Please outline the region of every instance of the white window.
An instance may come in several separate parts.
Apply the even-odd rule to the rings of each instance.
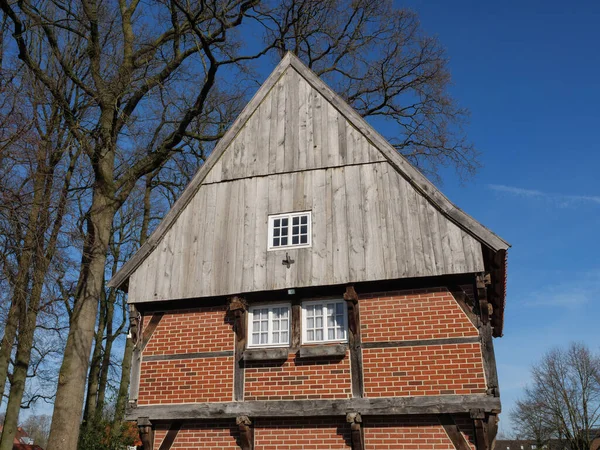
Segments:
[[[303,212],[273,215],[269,217],[269,236],[268,249],[271,250],[294,247],[309,247],[311,244],[311,211]]]
[[[249,326],[249,342],[248,347],[262,347],[285,346],[289,345],[290,327],[290,304],[278,304],[276,305],[269,305],[253,306],[249,308],[248,322]]]
[[[304,302],[302,306],[303,320],[302,319],[303,343],[343,342],[347,340],[347,313],[345,301],[341,300],[322,300],[320,301],[314,301]]]

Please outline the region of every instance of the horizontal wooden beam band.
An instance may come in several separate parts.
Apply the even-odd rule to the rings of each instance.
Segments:
[[[325,345],[305,346],[301,346],[299,353],[300,358],[325,357],[341,357],[345,356],[348,349],[348,345],[344,344],[338,344],[334,345]]]
[[[158,355],[153,355],[143,356],[143,361],[160,361],[173,360],[196,359],[202,358],[225,357],[229,357],[234,356],[234,351],[215,351],[213,352],[208,352],[188,353],[180,354]]]
[[[479,336],[474,336],[472,337],[464,337],[448,338],[432,339],[416,340],[396,341],[374,342],[362,343],[362,348],[380,348],[403,347],[438,345],[459,344],[472,343],[476,343],[480,342]]]
[[[148,417],[152,420],[184,420],[233,418],[243,415],[251,417],[280,417],[345,416],[349,413],[359,411],[363,415],[375,415],[452,414],[467,413],[474,409],[482,409],[489,412],[500,412],[501,406],[499,398],[480,394],[469,395],[449,395],[410,397],[372,398],[358,398],[337,400],[257,401],[216,402],[187,404],[138,406],[127,410],[127,420],[135,420],[139,417]]]

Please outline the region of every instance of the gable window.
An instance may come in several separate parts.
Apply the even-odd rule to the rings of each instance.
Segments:
[[[343,300],[323,300],[319,301],[307,301],[302,304],[302,317],[303,343],[343,342],[347,340],[347,314],[346,305]]]
[[[271,250],[294,247],[309,247],[311,244],[311,211],[273,215],[269,216],[269,238],[268,249]]]
[[[290,325],[290,304],[277,304],[271,305],[253,306],[249,308],[248,316],[249,332],[249,340],[248,347],[283,346],[289,345]]]

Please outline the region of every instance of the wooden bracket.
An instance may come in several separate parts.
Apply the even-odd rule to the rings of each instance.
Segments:
[[[229,299],[229,303],[228,307],[229,311],[233,314],[234,322],[234,330],[239,341],[245,339],[246,330],[245,321],[245,315],[247,311],[247,303],[245,299],[241,297],[235,296]]]
[[[364,450],[364,437],[362,423],[362,418],[360,413],[348,413],[346,417],[346,422],[350,423],[351,429],[351,438],[352,450]]]
[[[141,332],[142,320],[141,314],[137,310],[137,308],[133,305],[129,305],[129,319],[130,325],[129,332],[129,336],[135,348],[139,347]]]
[[[486,413],[480,409],[475,409],[470,411],[470,416],[473,420],[476,444],[477,450],[490,450],[488,436],[487,417]]]
[[[152,424],[148,417],[140,417],[137,421],[138,430],[143,450],[153,450],[153,431]]]
[[[469,444],[460,430],[456,424],[451,414],[439,414],[438,419],[452,443],[457,450],[472,450]]]
[[[358,301],[358,296],[353,286],[347,286],[343,297],[347,304],[349,322],[348,325],[350,330],[353,334],[357,334],[358,317],[358,311],[357,307]]]
[[[238,427],[240,435],[240,442],[239,442],[241,450],[253,450],[254,446],[254,434],[251,421],[248,416],[238,416],[236,419],[236,423]]]

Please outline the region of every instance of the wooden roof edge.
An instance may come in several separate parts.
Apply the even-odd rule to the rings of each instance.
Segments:
[[[289,51],[253,96],[225,134],[219,141],[209,156],[172,207],[165,216],[147,240],[117,272],[108,283],[108,287],[120,288],[129,277],[156,247],[162,238],[171,227],[198,190],[207,175],[239,132],[286,70],[291,65],[292,55]]]
[[[248,103],[193,178],[182,194],[165,216],[148,239],[109,281],[108,287],[120,288],[129,277],[155,248],[196,193],[208,173],[263,100],[280,78],[288,67],[292,67],[315,89],[324,97],[385,156],[389,163],[416,189],[449,219],[484,244],[495,251],[508,249],[511,245],[456,206],[446,197],[419,171],[415,168],[382,136],[362,117],[297,57],[293,53],[288,52],[261,86]]]
[[[405,179],[447,217],[461,228],[495,251],[509,249],[511,245],[455,205],[429,180],[417,169],[413,166],[380,134],[361,116],[310,69],[305,65],[294,54],[289,54],[292,66],[323,96],[355,127],[370,140],[373,145],[385,156],[388,161]]]

